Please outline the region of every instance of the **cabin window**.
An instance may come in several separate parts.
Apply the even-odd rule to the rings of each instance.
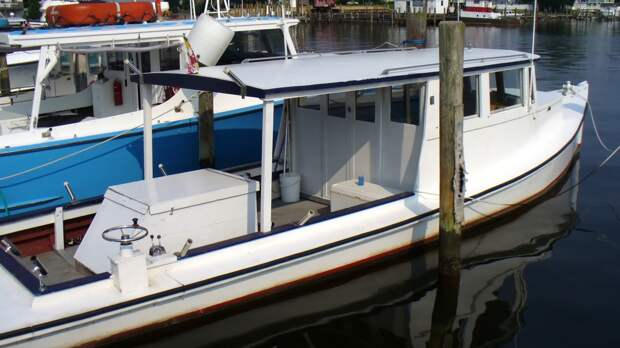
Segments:
[[[463,78],[463,113],[464,117],[475,116],[479,114],[479,108],[478,104],[479,98],[479,76],[467,76]]]
[[[107,55],[107,65],[110,70],[123,71],[124,71],[123,53],[121,52],[108,52]]]
[[[98,74],[102,72],[102,64],[101,60],[102,58],[100,54],[96,53],[92,53],[87,55],[87,59],[89,68],[89,73],[92,74]]]
[[[284,40],[282,31],[279,29],[272,29],[270,30],[262,30],[235,32],[234,36],[224,53],[217,64],[217,65],[241,63],[244,59],[253,58],[264,58],[284,55]]]
[[[320,111],[321,107],[321,96],[311,96],[307,97],[300,97],[298,100],[298,105],[301,109],[302,108]]]
[[[489,74],[490,102],[490,108],[491,112],[495,112],[518,105],[523,105],[523,97],[522,69],[516,69],[514,70],[500,71]]]
[[[346,93],[338,93],[336,94],[328,94],[328,115],[331,116],[341,118],[346,118]]]
[[[141,52],[140,55],[140,68],[141,72],[145,73],[147,72],[151,72],[150,52]]]
[[[390,120],[393,122],[416,125],[416,126],[420,124],[420,117],[423,111],[424,103],[423,93],[424,83],[417,83],[408,85],[394,86],[391,89],[391,109]]]
[[[376,89],[370,89],[364,90],[356,91],[356,120],[360,121],[371,122],[375,122],[375,103],[376,99],[377,91]]]
[[[176,70],[180,69],[180,55],[177,47],[170,47],[159,50],[160,67],[160,71]]]
[[[60,61],[59,68],[61,73],[70,73],[71,71],[71,65],[73,60],[74,62],[74,55],[70,53],[62,52],[59,59]]]

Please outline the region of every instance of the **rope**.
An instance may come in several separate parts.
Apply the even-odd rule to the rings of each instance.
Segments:
[[[613,151],[608,147],[606,145],[600,136],[593,114],[590,102],[586,100],[587,107],[592,123],[597,139],[602,147],[609,152]]]
[[[80,154],[98,147],[109,142],[125,135],[143,126],[145,124],[140,122],[140,124],[132,128],[126,130],[102,141],[94,144],[90,146],[68,154],[47,162],[16,173],[12,174],[2,177],[0,177],[0,181],[4,181],[27,174],[52,165],[65,160],[76,156]],[[166,115],[170,111],[175,109],[173,108],[160,114],[159,116],[152,118],[152,120],[156,120]],[[189,98],[190,100],[193,96]],[[183,104],[184,102],[180,103]]]

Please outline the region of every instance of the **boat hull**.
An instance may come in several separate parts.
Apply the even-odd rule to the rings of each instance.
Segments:
[[[29,328],[20,334],[5,333],[1,344],[12,344],[16,346],[39,345],[49,347],[85,344],[91,342],[109,342],[142,329],[163,325],[168,321],[197,316],[237,303],[285,289],[298,283],[322,277],[394,254],[410,248],[434,242],[438,235],[438,210],[433,209],[404,220],[387,224],[376,222],[382,218],[377,212],[387,214],[410,206],[416,197],[409,196],[395,201],[382,202],[375,206],[346,214],[338,218],[338,222],[330,224],[340,226],[341,234],[337,236],[326,226],[321,230],[321,221],[303,228],[308,230],[298,234],[282,232],[262,239],[269,239],[269,245],[232,245],[193,256],[181,262],[217,268],[208,258],[215,254],[224,261],[239,259],[240,253],[251,247],[258,255],[265,246],[278,251],[278,257],[271,261],[181,286],[172,290],[61,319],[47,325],[43,324]],[[499,186],[482,193],[466,203],[465,216],[467,226],[471,226],[503,213],[519,208],[553,188],[568,171],[580,147],[582,122],[573,137],[552,156],[530,170]],[[370,230],[360,233],[350,233],[351,225],[369,226]],[[305,233],[313,233],[314,238],[296,241]],[[320,244],[328,238],[332,238],[332,243]],[[351,237],[344,238],[349,232]],[[371,224],[368,219],[376,221]]]
[[[121,133],[117,132],[28,146],[16,147],[0,154],[0,178],[13,175],[76,153],[77,155],[16,177],[0,181],[0,223],[49,212],[58,207],[71,207],[99,202],[109,186],[140,180],[143,176],[143,149],[141,128],[104,143],[102,142]],[[240,166],[260,161],[260,153],[262,109],[258,106],[227,112],[215,116],[215,166],[219,169]],[[198,169],[198,130],[197,118],[192,116],[187,119],[153,125],[154,153],[154,176],[163,175],[156,167],[162,163],[167,174],[173,174]],[[73,202],[65,186],[66,181],[76,197]],[[276,122],[281,114],[281,104],[276,106]]]

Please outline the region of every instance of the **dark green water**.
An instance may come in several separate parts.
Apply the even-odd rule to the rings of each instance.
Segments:
[[[552,193],[536,205],[477,231],[464,241],[462,250],[464,265],[453,333],[454,346],[475,347],[491,346],[538,347],[595,346],[620,347],[620,154],[584,183],[564,194],[556,196]],[[430,333],[431,317],[435,295],[435,251],[428,250],[401,256],[361,270],[300,288],[126,341],[127,346],[197,347],[202,346],[237,347],[425,347]],[[590,81],[590,101],[603,138],[611,148],[620,144],[620,23],[564,23],[541,25],[537,37],[536,52],[542,56],[537,66],[538,86],[540,90],[560,88],[563,81]],[[297,36],[300,46],[306,50],[343,50],[374,47],[386,41],[399,42],[405,39],[405,28],[381,25],[322,24],[300,26]],[[529,51],[531,36],[530,28],[468,27],[465,39],[474,47],[506,48]],[[597,143],[590,120],[585,125],[583,149],[579,160],[561,186],[567,188],[595,169],[607,155]],[[437,31],[430,33],[430,44],[436,43]]]

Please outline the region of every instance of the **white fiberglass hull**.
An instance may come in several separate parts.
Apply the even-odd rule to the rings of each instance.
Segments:
[[[385,202],[301,227],[238,243],[214,247],[180,260],[173,264],[149,270],[150,289],[147,293],[134,296],[118,294],[110,278],[81,286],[35,297],[27,313],[20,312],[16,315],[27,315],[32,324],[16,328],[2,327],[0,345],[23,346],[35,345],[49,347],[77,345],[99,340],[109,340],[128,332],[162,324],[174,318],[198,315],[307,280],[355,266],[408,248],[436,240],[438,233],[437,197],[423,193]],[[580,147],[585,101],[580,105],[575,97],[570,104],[574,127],[569,140],[555,150],[554,154],[511,179],[474,195],[466,204],[465,215],[467,225],[471,225],[501,213],[520,207],[520,203],[529,201],[549,190],[568,170]],[[7,273],[0,277],[0,287],[9,288]],[[64,312],[59,314],[61,303]]]

